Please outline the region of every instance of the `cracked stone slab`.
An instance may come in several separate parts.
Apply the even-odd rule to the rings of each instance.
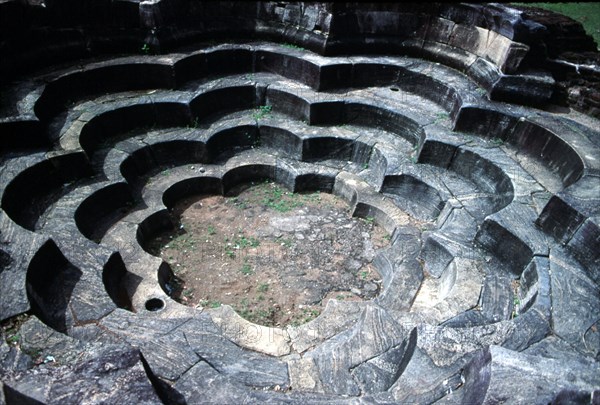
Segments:
[[[162,319],[149,316],[141,317],[119,309],[101,320],[99,324],[108,331],[137,348],[142,352],[150,368],[156,375],[174,381],[201,359],[193,351],[186,343],[185,337],[177,328],[185,323],[189,322],[190,318],[170,319]]]
[[[10,346],[6,341],[6,337],[3,331],[0,331],[0,370],[2,370],[2,376],[6,375],[10,373],[24,371],[32,367],[32,360],[30,356],[15,347]]]
[[[350,372],[351,369],[375,357],[384,353],[408,339],[410,331],[394,321],[383,309],[374,305],[368,305],[364,309],[360,320],[350,329],[332,338],[316,349],[304,355],[313,358],[318,370],[319,379],[322,383],[326,393],[331,393],[356,396],[361,392],[359,386]]]
[[[350,301],[346,302],[341,302],[335,299],[330,299],[322,313],[314,321],[297,326],[288,326],[286,330],[290,337],[291,344],[294,351],[301,353],[305,352],[346,329],[358,321],[366,304],[361,302]]]
[[[411,311],[420,313],[434,324],[440,323],[450,318],[466,311],[474,307],[478,304],[482,287],[483,275],[480,262],[461,258],[455,258],[438,279],[430,277],[424,280],[411,308]]]
[[[472,403],[490,404],[506,401],[541,403],[550,403],[562,389],[593,391],[597,390],[600,385],[600,365],[593,361],[582,362],[578,360],[558,360],[533,356],[508,350],[501,347],[492,345],[478,353],[465,370],[465,402]],[[519,384],[514,384],[515,379],[519,380]]]
[[[410,309],[418,292],[421,287],[423,279],[423,272],[422,265],[412,257],[419,250],[412,250],[408,244],[402,243],[408,239],[403,237],[401,241],[394,242],[399,249],[392,248],[377,255],[373,263],[383,277],[383,291],[375,298],[374,302],[392,312],[397,312],[406,311]],[[403,250],[406,250],[406,258]],[[415,238],[411,240],[415,243]],[[400,254],[400,258],[396,255]]]
[[[188,371],[174,384],[173,388],[185,397],[188,404],[205,404],[207,400],[214,403],[233,404],[242,404],[251,402],[251,390],[231,380],[217,371],[205,362],[201,361]]]
[[[288,368],[286,363],[266,354],[245,350],[229,340],[221,334],[221,327],[213,323],[209,314],[202,314],[178,328],[177,332],[182,334],[185,340],[179,344],[188,347],[204,362],[221,374],[250,387],[265,388],[278,386],[283,389],[289,386]]]
[[[398,345],[391,348],[379,356],[374,357],[352,369],[352,374],[359,385],[362,392],[369,394],[387,391],[398,379],[405,370],[414,353],[417,337],[417,330],[413,329],[409,338]]]
[[[121,403],[158,404],[162,403],[157,395],[143,366],[139,351],[126,346],[107,346],[84,352],[76,362],[65,365],[55,366],[51,364],[41,365],[33,369],[13,375],[9,378],[3,381],[5,397],[7,403],[39,402],[44,403]]]
[[[597,344],[599,331],[591,331],[592,327],[598,322],[600,311],[600,293],[596,284],[580,270],[580,266],[566,255],[561,254],[559,249],[551,250],[550,261],[550,274],[552,301],[553,330],[555,334],[568,342],[580,352],[596,357],[600,352],[600,348]]]
[[[374,397],[378,403],[432,403],[449,394],[452,390],[456,390],[462,383],[460,377],[460,365],[453,365],[444,367],[440,367],[434,364],[431,359],[423,350],[416,348],[404,372],[387,391],[376,395]]]
[[[255,324],[248,321],[241,317],[229,305],[222,305],[220,308],[211,312],[211,316],[214,322],[218,325],[224,336],[240,346],[253,350],[274,356],[282,356],[290,353],[291,350],[289,333],[281,328],[273,328]]]
[[[2,300],[0,300],[0,321],[15,315],[28,311],[30,309],[30,305],[25,286],[26,286],[27,269],[31,260],[39,249],[48,242],[48,237],[31,233],[17,226],[0,209],[0,245],[3,259],[0,269],[0,291],[2,291]]]

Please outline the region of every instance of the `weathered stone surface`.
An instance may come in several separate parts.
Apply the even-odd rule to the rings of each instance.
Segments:
[[[530,346],[522,352],[529,355],[558,360],[566,359],[568,361],[572,361],[577,360],[581,362],[588,362],[592,359],[579,353],[573,352],[571,347],[568,342],[554,335],[550,335],[544,339]]]
[[[374,262],[377,266],[378,270],[384,276],[384,291],[373,301],[391,311],[406,311],[412,306],[423,279],[423,270],[420,263],[416,260],[407,258],[392,260],[395,255],[389,256],[382,252],[376,257]],[[403,241],[399,241],[395,244],[401,248],[406,248],[410,249],[410,246],[404,245]],[[408,255],[416,253],[413,249]]]
[[[496,346],[491,346],[477,355],[465,370],[465,401],[469,403],[479,403],[486,404],[509,400],[519,402],[531,401],[535,403],[550,403],[563,389],[595,391],[600,383],[599,377],[600,371],[597,361],[588,362],[545,359],[518,353]],[[519,384],[515,386],[513,378],[518,378]],[[565,369],[569,370],[566,374]]]
[[[399,345],[392,348],[384,353],[361,364],[352,370],[352,374],[357,381],[363,393],[375,393],[387,391],[396,381],[404,371],[413,354],[416,344],[417,333],[415,328],[411,333],[410,338]]]
[[[472,308],[478,304],[482,287],[483,276],[480,263],[462,258],[455,258],[446,268],[439,279],[428,278],[423,281],[411,308],[411,312],[417,312],[430,322],[434,324],[440,323]]]
[[[598,314],[600,310],[600,297],[598,286],[585,274],[578,270],[579,266],[573,261],[559,252],[552,250],[550,257],[550,273],[552,304],[552,312],[554,333],[571,344],[579,351],[594,357],[600,353],[600,347],[596,345],[598,338],[586,340],[583,335],[598,322]],[[596,330],[591,333],[597,336],[600,332]]]
[[[278,385],[282,390],[289,386],[289,381],[287,364],[264,354],[243,350],[220,334],[221,330],[214,325],[207,324],[207,320],[194,319],[177,329],[184,335],[185,342],[199,357],[203,361],[219,373],[229,377],[233,380],[241,382],[246,386],[261,388],[266,387],[271,389]]]
[[[30,357],[20,350],[14,347],[9,346],[5,340],[4,333],[0,333],[0,368],[3,374],[7,374],[9,373],[23,371],[31,367],[32,361]]]
[[[174,389],[181,393],[187,400],[186,402],[192,404],[215,403],[246,403],[250,401],[251,397],[251,390],[238,383],[234,383],[225,376],[221,374],[204,361],[201,361],[183,375],[174,386]]]
[[[343,303],[334,299],[330,299],[324,310],[318,318],[308,323],[294,327],[288,327],[287,332],[290,337],[292,347],[297,353],[302,353],[341,332],[357,322],[361,314],[365,304],[358,302],[353,302]]]
[[[360,394],[360,389],[350,373],[351,369],[375,357],[384,353],[406,341],[410,333],[393,320],[379,307],[371,305],[365,308],[361,317],[357,324],[349,330],[338,335],[307,355],[315,361],[325,392],[349,395],[356,395]],[[388,379],[396,375],[397,370],[381,370],[387,374],[391,374]]]
[[[447,367],[439,367],[433,364],[429,356],[420,349],[416,348],[407,367],[400,377],[386,393],[382,393],[375,396],[376,402],[387,403],[401,403],[405,402],[432,403],[445,396],[460,386],[461,382],[460,377],[460,367],[455,366]]]
[[[40,318],[57,330],[63,331],[79,322],[87,322],[101,318],[116,308],[113,302],[105,291],[101,275],[103,256],[87,258],[91,262],[85,262],[86,256],[79,256],[82,265],[77,267],[68,260],[54,242],[50,240],[41,247],[31,261],[27,271],[27,288],[31,298],[33,310]]]
[[[142,364],[139,351],[123,346],[109,346],[104,348],[84,353],[77,362],[67,365],[54,366],[50,364],[39,366],[35,369],[25,372],[15,374],[4,381],[4,390],[7,403],[21,403],[25,401],[48,403],[60,402],[79,403],[88,402],[92,403],[103,402],[133,402],[145,404],[157,404],[161,403],[150,382]]]
[[[600,276],[597,271],[600,263],[599,247],[600,227],[598,223],[599,212],[598,207],[598,190],[600,186],[600,176],[590,175],[582,178],[576,183],[550,198],[536,222],[548,233],[564,244],[568,245],[576,257],[590,269],[590,276],[597,282]]]
[[[47,241],[47,237],[30,233],[20,228],[7,218],[4,212],[0,210],[0,225],[2,230],[0,233],[0,245],[3,251],[2,258],[2,263],[0,263],[0,291],[7,292],[2,294],[2,300],[0,300],[0,321],[15,315],[28,311],[30,308],[30,304],[26,294],[26,281],[27,273],[25,270],[36,253]]]
[[[427,325],[420,325],[418,331],[419,340],[418,347],[427,354],[430,359],[436,366],[443,367],[448,367],[458,364],[463,364],[475,352],[483,348],[496,344],[502,344],[505,339],[509,336],[514,328],[514,326],[508,322],[501,322],[492,324],[468,328],[446,328]]]
[[[229,339],[239,345],[247,348],[271,355],[278,356],[287,355],[290,351],[290,338],[285,330],[278,328],[271,328],[251,323],[241,317],[230,307],[225,305],[220,307],[220,311],[212,315],[213,321],[220,327],[223,334]]]
[[[49,327],[44,324],[36,317],[31,317],[22,326],[20,330],[21,341],[20,344],[21,349],[26,352],[36,354],[36,360],[43,359],[47,356],[51,356],[60,364],[70,364],[76,361],[78,355],[77,351],[80,351],[83,345],[82,343]]]

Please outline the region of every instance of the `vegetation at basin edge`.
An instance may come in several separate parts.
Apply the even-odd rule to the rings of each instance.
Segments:
[[[255,109],[255,111],[252,116],[257,121],[266,117],[270,114],[272,110],[272,106],[268,105],[261,105]]]
[[[535,7],[548,10],[565,15],[581,23],[587,33],[593,37],[596,42],[597,46],[600,46],[600,2],[589,2],[581,3],[570,2],[566,3],[510,3],[513,5],[523,7]]]
[[[305,48],[298,46],[294,44],[287,43],[283,43],[282,46],[286,48],[298,50],[305,50]]]

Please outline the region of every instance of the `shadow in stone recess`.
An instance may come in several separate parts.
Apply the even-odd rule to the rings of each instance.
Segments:
[[[82,274],[80,270],[71,264],[64,256],[54,242],[50,240],[44,244],[32,259],[27,272],[26,280],[28,297],[32,308],[33,314],[49,326],[60,332],[65,332],[67,328],[67,312],[73,291]]]
[[[127,288],[133,286],[133,290],[135,290],[142,280],[140,277],[128,272],[119,253],[114,253],[109,259],[103,269],[103,273],[102,277],[104,286],[108,294],[114,303],[119,307],[124,309],[131,310],[132,306],[131,300]]]

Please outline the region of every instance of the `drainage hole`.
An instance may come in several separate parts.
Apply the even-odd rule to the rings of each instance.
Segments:
[[[399,91],[399,88],[395,87],[391,87],[390,90],[395,92]]]
[[[153,298],[146,301],[145,306],[146,309],[153,312],[158,311],[164,308],[165,304],[163,300],[158,298]]]

